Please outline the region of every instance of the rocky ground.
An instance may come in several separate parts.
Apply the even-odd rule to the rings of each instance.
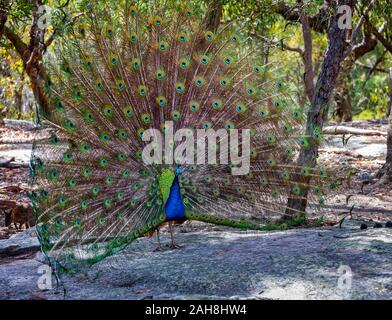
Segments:
[[[185,299],[194,298],[313,299],[392,299],[392,229],[385,227],[385,222],[392,220],[392,186],[374,181],[374,174],[384,163],[386,148],[386,138],[382,136],[352,136],[345,145],[341,136],[329,136],[320,152],[320,160],[335,176],[344,176],[353,171],[351,180],[344,180],[337,193],[329,199],[330,207],[325,215],[326,226],[319,228],[299,229],[270,233],[240,232],[234,230],[193,223],[177,228],[179,243],[184,244],[181,250],[154,252],[154,239],[141,238],[122,252],[95,265],[87,273],[62,276],[62,284],[58,289],[53,277],[53,290],[39,290],[38,282],[44,271],[44,258],[39,252],[38,242],[33,229],[21,232],[4,226],[4,218],[0,209],[0,238],[6,238],[0,242],[0,299]],[[0,202],[11,201],[25,201],[28,188],[28,162],[32,138],[37,134],[31,131],[6,128],[0,128],[0,160],[14,157],[16,165],[11,168],[0,168]],[[385,131],[385,125],[381,122],[357,122],[351,126]],[[338,222],[345,217],[342,228],[327,226]],[[361,230],[359,225],[364,222],[369,226],[366,230]],[[380,222],[383,228],[374,228],[375,222]],[[353,205],[352,220],[347,212]],[[163,232],[164,241],[168,241],[168,235]],[[19,191],[15,192],[15,186],[20,187]]]
[[[392,228],[373,228],[372,223],[367,230],[360,230],[358,221],[346,221],[342,227],[326,227],[314,229],[300,229],[270,233],[240,232],[231,230],[198,232],[183,232],[177,234],[178,242],[183,245],[182,249],[153,252],[154,240],[142,238],[120,253],[94,265],[88,272],[75,275],[62,275],[62,284],[58,288],[53,276],[52,281],[53,289],[40,290],[38,286],[39,280],[46,271],[42,265],[43,256],[37,252],[38,243],[30,230],[26,231],[0,243],[0,278],[0,299],[211,299],[215,298],[242,299],[392,299]],[[167,233],[163,238],[163,242],[169,242]]]

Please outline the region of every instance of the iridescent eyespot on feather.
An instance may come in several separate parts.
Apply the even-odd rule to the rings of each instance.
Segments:
[[[118,57],[114,56],[111,56],[109,59],[110,64],[113,66],[117,66],[118,64]]]
[[[56,111],[57,110],[62,112],[63,110],[64,112],[64,106],[62,102],[58,99],[56,99],[55,104]]]
[[[294,151],[293,147],[288,147],[284,150],[284,154],[289,157],[295,156],[294,155]]]
[[[82,170],[82,174],[84,177],[88,177],[91,176],[92,172],[93,171],[89,168],[85,168]]]
[[[40,191],[40,197],[43,199],[47,200],[49,197],[49,192],[47,190],[44,190]]]
[[[105,105],[104,107],[103,105],[102,112],[105,117],[111,117],[113,114],[113,110],[111,105]]]
[[[225,123],[224,127],[226,130],[235,129],[236,127],[234,123],[232,122],[229,122]]]
[[[123,80],[117,80],[116,83],[116,89],[120,91],[124,90],[125,86],[125,84]]]
[[[137,34],[136,33],[132,33],[130,36],[130,41],[133,45],[134,44],[137,42],[138,38]]]
[[[311,172],[311,169],[308,167],[302,167],[301,170],[301,175],[305,176],[306,177],[310,176]]]
[[[80,100],[82,99],[82,95],[81,90],[77,87],[73,89],[72,93],[72,97],[76,100]]]
[[[99,139],[104,143],[108,143],[110,141],[110,137],[108,133],[104,132],[103,132],[99,135]]]
[[[202,125],[202,129],[208,129],[212,128],[212,123],[210,122],[204,122]]]
[[[235,34],[230,37],[230,41],[234,43],[238,43],[238,42],[240,38],[240,36],[236,34]]]
[[[117,137],[121,140],[123,141],[127,139],[128,138],[128,134],[126,130],[124,129],[118,129],[116,132]]]
[[[211,181],[213,180],[211,175],[206,175],[205,177],[204,175],[204,181],[207,183],[213,182]]]
[[[122,176],[125,178],[128,178],[130,175],[130,171],[126,169],[122,172]]]
[[[72,121],[68,119],[64,119],[64,127],[67,131],[68,133],[72,133],[76,130],[76,126]]]
[[[86,210],[88,208],[89,204],[88,200],[82,199],[80,203],[80,207],[82,210]],[[76,225],[79,226],[81,225],[81,223],[80,219],[77,219],[75,222]]]
[[[185,33],[181,33],[177,36],[179,37],[177,38],[180,43],[186,43],[188,40],[188,38],[186,34]]]
[[[141,120],[144,122],[142,123],[149,124],[151,121],[151,116],[149,114],[145,113],[141,115]]]
[[[81,144],[79,148],[81,152],[85,154],[89,152],[91,148],[90,147],[88,144],[84,143],[82,144]]]
[[[252,94],[253,96],[256,92],[256,89],[254,87],[250,86],[246,88],[246,93],[251,96]]]
[[[83,62],[83,64],[86,70],[91,71],[93,66],[93,63],[91,58],[87,58],[89,59],[85,59]]]
[[[223,104],[221,99],[213,99],[212,103],[212,107],[214,110],[218,110],[222,108]]]
[[[292,112],[293,117],[297,120],[301,120],[302,116],[301,110],[297,109]]]
[[[138,87],[138,91],[139,95],[143,97],[147,95],[147,87],[143,85],[141,85]]]
[[[114,35],[114,30],[112,26],[111,25],[107,25],[109,26],[106,26],[105,31],[106,36],[111,37]]]
[[[65,196],[60,196],[58,200],[59,205],[61,206],[65,206],[67,201],[67,200]],[[57,221],[57,224],[61,224],[61,222],[59,221]]]
[[[247,110],[247,108],[245,104],[243,103],[237,103],[235,106],[235,108],[236,112],[242,114],[240,113],[245,113]]]
[[[73,160],[73,156],[71,152],[70,151],[66,151],[63,155],[63,158],[64,162],[68,163],[72,161]]]
[[[164,107],[167,103],[167,99],[163,96],[158,96],[156,99],[157,104],[161,107]]]
[[[171,114],[173,120],[176,121],[180,120],[181,116],[180,112],[175,110],[175,112],[174,110]]]
[[[163,22],[161,17],[159,16],[157,16],[153,18],[152,21],[153,25],[157,26],[161,26]]]
[[[54,182],[57,181],[59,174],[57,170],[55,169],[50,169],[48,173],[48,177],[50,181]]]
[[[130,10],[129,8],[130,11],[129,11],[131,15],[136,15],[138,12],[138,10],[136,6],[130,6]]]
[[[123,161],[127,159],[127,157],[125,153],[124,152],[120,152],[117,154],[117,158],[119,161]]]
[[[141,66],[141,62],[140,59],[136,58],[132,60],[131,64],[133,69],[135,70],[139,70]]]
[[[198,111],[200,109],[200,105],[199,103],[195,101],[191,101],[190,104],[190,110],[194,112],[194,111]]]
[[[77,183],[76,179],[72,178],[68,180],[68,185],[72,188],[74,188],[77,184]]]
[[[158,46],[159,50],[163,52],[167,50],[169,46],[167,42],[165,41],[160,41],[158,44]]]
[[[277,140],[276,136],[274,135],[267,135],[265,138],[268,143],[275,143]]]
[[[96,89],[99,91],[102,91],[104,87],[104,85],[102,81],[97,81],[95,87],[96,85]]]
[[[188,68],[190,64],[190,60],[188,58],[184,57],[180,59],[179,62],[179,67],[183,69],[187,69]]]
[[[200,62],[201,64],[206,65],[210,62],[210,58],[206,55],[202,55],[200,58]]]
[[[133,116],[134,115],[134,111],[132,107],[130,106],[125,107],[123,110],[122,109],[124,115],[129,118]]]
[[[134,190],[138,190],[142,187],[141,186],[140,182],[136,181],[138,182],[134,182],[132,185],[132,187]]]
[[[301,193],[301,189],[298,185],[294,185],[296,186],[293,186],[292,191],[293,193],[299,195]]]
[[[283,125],[283,132],[285,132],[287,134],[292,132],[293,130],[292,126],[290,124],[286,123]]]
[[[84,121],[88,124],[90,124],[94,123],[95,118],[94,117],[92,113],[88,111],[84,111],[83,116]]]
[[[214,33],[210,31],[206,31],[208,32],[205,32],[205,39],[208,41],[213,41],[215,37]]]
[[[225,77],[224,77],[220,79],[219,83],[222,87],[227,88],[229,85],[230,87],[231,82],[229,78]]]
[[[276,163],[275,159],[270,158],[270,159],[267,160],[267,164],[272,167],[276,165]]]
[[[113,178],[109,176],[110,177],[106,177],[105,180],[105,184],[107,185],[111,185],[113,182]]]
[[[307,137],[301,137],[298,142],[299,142],[299,145],[303,148],[308,148],[310,144],[309,142],[309,138]]]
[[[176,88],[176,92],[180,94],[184,93],[185,91],[185,87],[184,83],[180,82],[177,82],[175,85]]]
[[[106,158],[101,158],[99,161],[99,165],[104,168],[108,166],[109,162]]]
[[[233,57],[229,56],[225,56],[223,60],[225,64],[229,66],[233,64],[234,60]]]
[[[258,74],[265,70],[266,68],[263,66],[257,66],[253,67],[253,72],[257,74]]]
[[[141,138],[143,138],[145,130],[143,128],[139,128],[137,131],[138,136]]]
[[[110,198],[108,198],[104,200],[104,207],[107,209],[111,208],[112,204],[112,199]],[[104,225],[106,221],[105,217],[100,217],[99,220],[99,224]]]
[[[199,76],[197,78],[196,76],[195,82],[194,80],[195,85],[199,88],[203,87],[205,84],[205,79],[203,77]]]
[[[160,69],[158,69],[155,73],[155,78],[158,80],[164,80],[166,76],[166,74],[164,70]]]
[[[253,147],[250,151],[250,155],[252,158],[256,158],[257,156],[257,150],[254,148]]]

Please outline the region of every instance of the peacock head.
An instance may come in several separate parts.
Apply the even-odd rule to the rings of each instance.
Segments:
[[[182,168],[178,166],[175,171],[176,175],[181,175],[183,173],[183,169]]]

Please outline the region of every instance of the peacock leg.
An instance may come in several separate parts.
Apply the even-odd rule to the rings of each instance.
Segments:
[[[157,243],[158,243],[156,249],[155,247],[154,251],[163,251],[164,249],[161,244],[160,239],[159,232],[159,228],[156,229]]]
[[[172,222],[169,222],[169,229],[171,236],[171,244],[168,246],[172,249],[178,249],[182,247],[180,246],[175,243],[174,236],[172,228]]]

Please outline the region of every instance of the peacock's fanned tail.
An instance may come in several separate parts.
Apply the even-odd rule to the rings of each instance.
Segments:
[[[142,159],[142,150],[148,144],[141,139],[148,128],[156,128],[166,133],[168,121],[173,121],[174,131],[181,129],[250,129],[250,172],[245,175],[232,175],[233,163],[219,163],[219,154],[228,151],[218,143],[208,145],[218,151],[218,164],[181,164],[183,174],[179,178],[186,218],[242,228],[268,230],[270,222],[282,217],[286,211],[288,194],[302,199],[304,188],[311,188],[310,205],[324,204],[323,187],[324,170],[295,166],[295,160],[299,149],[308,147],[309,137],[302,136],[302,124],[305,110],[292,98],[289,80],[280,68],[279,61],[267,61],[266,56],[273,49],[240,37],[244,32],[233,32],[238,26],[228,23],[215,33],[203,29],[202,19],[189,8],[155,8],[153,13],[144,5],[127,5],[116,11],[108,5],[106,9],[96,9],[92,1],[64,38],[57,41],[55,52],[48,53],[46,62],[50,71],[46,84],[48,96],[52,102],[52,110],[43,123],[48,133],[47,139],[35,142],[31,163],[33,192],[32,197],[37,213],[38,231],[43,250],[51,257],[63,265],[71,268],[84,261],[95,262],[122,249],[132,241],[166,221],[165,207],[177,165],[155,164],[147,165]],[[310,185],[304,184],[304,176],[312,177]],[[171,141],[173,149],[181,142]]]

